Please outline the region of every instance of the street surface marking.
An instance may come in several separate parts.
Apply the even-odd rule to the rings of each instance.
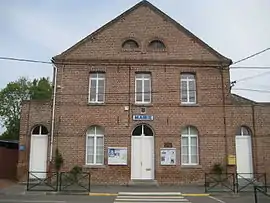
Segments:
[[[211,196],[208,197],[220,203],[226,203],[226,202],[215,197]]]
[[[180,192],[119,192],[118,195],[114,201],[114,203],[160,203],[190,203],[190,201],[186,199],[182,196]]]

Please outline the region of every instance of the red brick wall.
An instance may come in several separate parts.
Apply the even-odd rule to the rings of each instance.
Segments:
[[[50,131],[51,108],[51,102],[49,101],[36,101],[32,100],[34,101],[27,101],[23,102],[21,111],[20,132],[20,137],[19,144],[25,146],[25,150],[23,151],[19,151],[19,157],[17,169],[17,175],[18,179],[25,179],[27,170],[28,172],[29,162],[30,146],[31,136],[31,132],[34,127],[38,125],[42,125],[44,126]]]
[[[65,57],[68,59],[88,59],[86,60],[93,59],[95,60],[100,59],[127,59],[134,60],[141,59],[180,60],[198,60],[202,61],[209,60],[217,60],[217,57],[212,54],[193,39],[180,30],[173,24],[169,20],[162,17],[149,8],[147,7],[140,7],[120,20],[112,24],[93,37],[93,38],[85,41],[82,45],[75,49]],[[148,50],[148,45],[150,41],[157,38],[162,39],[167,47],[167,51],[164,53],[154,53]],[[134,38],[139,44],[141,48],[137,51],[133,52],[126,51],[122,51],[121,44],[128,38]]]
[[[235,152],[234,136],[238,126],[246,125],[253,129],[252,111],[250,106],[229,106],[232,104],[229,92],[230,83],[228,70],[221,71],[217,69],[220,65],[216,57],[170,23],[146,7],[141,7],[110,27],[106,28],[92,39],[87,40],[67,55],[66,59],[87,63],[87,65],[58,65],[57,86],[55,136],[54,148],[58,146],[63,155],[64,161],[63,170],[69,170],[76,165],[83,166],[85,171],[91,171],[93,183],[126,184],[130,179],[130,153],[131,133],[138,122],[132,121],[132,115],[140,113],[140,106],[134,104],[134,96],[135,87],[134,80],[136,71],[150,71],[152,75],[152,104],[147,107],[147,115],[154,115],[154,121],[147,122],[155,131],[155,176],[159,183],[172,183],[177,184],[203,181],[204,173],[209,171],[213,164],[218,162],[226,164],[227,155]],[[92,125],[99,125],[105,128],[105,165],[98,168],[90,168],[85,166],[85,140],[86,130]],[[198,128],[199,134],[199,142],[200,164],[194,167],[184,167],[180,165],[180,129],[187,125],[192,125]],[[31,127],[40,122],[49,127],[50,111],[49,103],[36,103],[30,106],[31,102],[23,105],[21,128],[21,143],[30,143],[26,139],[29,134]],[[105,104],[97,106],[88,105],[89,71],[106,71],[106,89]],[[181,106],[180,101],[180,72],[196,72],[198,106]],[[108,146],[128,147],[128,166],[107,166],[107,150]],[[171,142],[177,149],[177,166],[160,166],[159,148],[163,146],[164,142]],[[254,149],[261,148],[255,153],[264,154],[263,158],[254,157],[258,170],[264,171],[269,156],[266,151],[267,145],[266,138],[258,138],[258,142],[253,142]],[[256,113],[256,126],[261,128],[257,130],[258,136],[263,137],[268,133],[269,119],[269,114]],[[148,42],[157,37],[164,41],[167,48],[165,52],[152,52],[147,49]],[[128,37],[135,38],[140,45],[140,50],[132,52],[122,51],[121,44]],[[27,167],[27,151],[20,154],[20,165]],[[263,107],[256,107],[254,112],[264,112]],[[131,106],[129,111],[124,110],[124,106]],[[229,167],[228,171],[234,171],[235,167]],[[226,109],[223,105],[223,95],[225,99]],[[109,62],[103,62],[107,59],[113,59]],[[30,117],[27,116],[30,108]],[[226,130],[224,123],[226,117]],[[42,112],[37,108],[42,107]]]

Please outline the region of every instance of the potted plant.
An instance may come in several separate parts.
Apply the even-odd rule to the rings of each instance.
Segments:
[[[57,147],[56,149],[55,153],[55,157],[54,166],[57,173],[59,172],[63,164],[63,160],[64,162],[62,155],[59,151]]]
[[[222,176],[223,170],[224,172],[223,166],[219,163],[217,163],[213,165],[212,172],[217,176],[217,180],[220,182],[221,182]]]

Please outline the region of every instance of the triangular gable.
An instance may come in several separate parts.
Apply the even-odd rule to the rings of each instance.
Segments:
[[[202,48],[206,50],[213,55],[221,62],[223,62],[229,65],[233,62],[232,61],[219,53],[212,48],[193,34],[170,17],[153,5],[147,1],[146,2],[145,0],[140,2],[123,13],[97,30],[80,41],[59,55],[58,55],[52,58],[55,59],[62,59],[84,44],[90,41],[95,38],[98,34],[102,32],[116,23],[129,15],[137,9],[143,6],[147,7],[155,13],[174,25],[177,29],[189,37],[195,42],[199,44]]]

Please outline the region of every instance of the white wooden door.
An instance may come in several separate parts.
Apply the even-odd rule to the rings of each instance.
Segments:
[[[142,175],[141,179],[154,179],[154,143],[153,136],[143,136],[142,138],[141,136],[142,142],[141,144],[142,148],[142,164],[141,171]]]
[[[142,165],[141,159],[142,155],[141,144],[141,137],[137,136],[132,136],[131,159],[131,179],[141,179],[141,163]]]
[[[241,178],[241,176],[245,178],[253,178],[253,166],[252,153],[251,136],[236,136],[236,155],[237,169],[237,173],[239,173],[239,178]]]
[[[29,171],[34,175],[30,175],[31,180],[32,179],[35,179],[36,177],[41,178],[46,178],[46,173],[34,173],[37,172],[46,172],[47,168],[47,156],[48,140],[48,136],[46,135],[32,135],[31,137],[30,156]]]
[[[150,179],[148,180],[154,179],[154,137],[152,136],[147,136],[141,135],[143,136],[132,136],[132,142],[131,147],[132,145],[131,154],[131,179],[135,180],[136,179],[146,179],[144,180]]]

